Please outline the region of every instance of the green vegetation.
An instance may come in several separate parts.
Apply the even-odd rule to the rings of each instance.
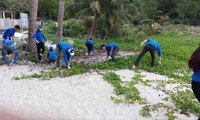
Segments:
[[[114,91],[116,95],[123,95],[126,97],[122,99],[121,99],[113,97],[110,98],[115,101],[117,103],[119,103],[123,101],[127,103],[129,103],[133,104],[138,102],[140,103],[144,103],[143,99],[140,97],[140,93],[137,88],[130,84],[126,85],[122,85],[122,82],[119,76],[119,75],[116,74],[112,72],[107,72],[107,73],[103,75],[104,80],[105,80],[109,83],[115,88]]]
[[[182,110],[182,112],[191,112],[197,115],[198,116],[200,116],[200,107],[199,103],[194,96],[193,92],[192,91],[187,89],[188,90],[182,91],[184,90],[178,90],[177,92],[173,93],[172,92],[171,98],[175,104],[177,108]]]
[[[176,109],[171,106],[166,105],[162,104],[158,103],[160,104],[148,105],[143,106],[141,110],[140,111],[140,115],[144,117],[151,117],[151,112],[158,111],[159,111],[159,108],[165,108],[166,110],[165,116],[169,119],[167,120],[174,120],[178,118],[174,115],[175,110],[176,111],[178,110]]]

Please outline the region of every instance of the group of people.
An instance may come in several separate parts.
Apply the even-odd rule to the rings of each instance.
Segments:
[[[16,64],[18,59],[19,54],[16,48],[15,47],[14,35],[16,31],[20,31],[20,26],[16,24],[14,28],[10,28],[5,31],[3,35],[2,46],[2,54],[3,58],[7,64],[9,66],[11,62],[6,55],[9,54],[14,54],[14,59],[13,64]],[[200,102],[200,47],[198,47],[194,52],[188,62],[189,68],[193,70],[192,81],[192,89],[195,95],[199,102]],[[162,53],[160,44],[154,40],[148,39],[146,39],[139,45],[144,46],[143,49],[136,60],[133,66],[133,68],[137,68],[140,61],[144,55],[148,52],[150,53],[151,57],[151,65],[153,68],[155,61],[155,51],[158,51],[159,63],[161,66],[161,59]],[[71,59],[74,55],[74,49],[73,42],[70,38],[69,40],[60,42],[57,45],[57,49],[59,52],[62,51],[64,59],[64,61],[68,69],[70,69],[70,63]],[[44,41],[46,41],[47,40],[43,33],[42,33],[40,29],[37,29],[35,33],[35,34],[32,35],[32,39],[35,39],[37,48],[38,58],[40,61],[43,57],[43,54],[45,50]],[[101,49],[107,52],[107,56],[105,60],[106,62],[110,56],[112,61],[116,61],[116,57],[115,59],[116,54],[120,49],[120,45],[116,43],[107,43],[109,44],[104,44],[100,46],[100,50]],[[52,48],[54,47],[50,47],[48,52],[47,57],[48,58],[50,63],[55,63],[57,60],[57,51]],[[86,56],[90,55],[93,53],[94,49],[94,41],[90,38],[86,40],[85,44],[87,48],[87,51]]]

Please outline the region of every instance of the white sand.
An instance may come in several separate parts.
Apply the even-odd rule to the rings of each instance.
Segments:
[[[1,110],[6,110],[10,112],[21,116],[25,116],[30,119],[63,119],[70,120],[68,119],[87,120],[99,120],[97,119],[106,120],[114,119],[143,120],[147,119],[150,120],[158,119],[160,120],[167,119],[164,115],[165,110],[161,110],[151,114],[153,116],[148,118],[144,118],[138,114],[143,105],[133,104],[135,105],[129,105],[124,103],[120,104],[115,104],[111,99],[110,101],[110,96],[116,96],[113,93],[113,87],[101,78],[103,77],[95,73],[88,73],[80,75],[73,76],[65,78],[56,78],[49,80],[38,80],[40,79],[22,80],[17,81],[11,79],[14,77],[19,76],[22,74],[32,74],[36,72],[40,72],[42,68],[36,68],[32,69],[27,66],[16,66],[10,69],[6,66],[0,66],[0,106]],[[135,85],[141,93],[141,97],[147,99],[149,104],[163,103],[173,105],[173,103],[164,101],[161,99],[167,96],[164,92],[145,86],[141,84]],[[131,78],[135,75],[134,71],[126,70],[120,70],[115,72],[120,75],[124,81],[131,81]],[[167,77],[158,75],[151,73],[141,72],[146,75],[145,79],[152,78],[161,80],[162,79],[166,81]],[[183,115],[177,114],[179,119],[190,120],[194,120],[198,118],[192,114],[190,118]]]

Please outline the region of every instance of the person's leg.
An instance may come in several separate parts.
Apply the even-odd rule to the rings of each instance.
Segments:
[[[136,60],[134,64],[136,67],[137,67],[140,61],[146,52],[148,51],[147,46],[148,45],[145,45],[142,51]]]
[[[87,43],[86,47],[87,45],[87,52],[89,55],[91,51],[91,47],[89,43]]]
[[[36,44],[37,49],[38,59],[41,60],[40,51],[40,45],[41,44],[37,43]]]
[[[67,68],[70,69],[71,69],[70,65],[70,61],[72,56],[71,57],[70,53],[67,53],[67,57],[68,63]]]
[[[120,50],[120,47],[116,47],[118,48],[113,49],[112,56],[111,54],[112,61],[115,61],[115,57],[116,53]]]
[[[14,55],[14,59],[13,64],[17,64],[17,60],[19,59],[19,54],[16,48],[14,46],[12,47],[11,48],[12,52]]]
[[[94,51],[94,43],[91,43],[91,51]]]
[[[199,102],[200,104],[200,83],[192,81],[191,86],[192,84],[192,89],[195,96]],[[198,119],[199,120],[200,120],[200,115]]]
[[[56,61],[56,59],[49,59],[49,63],[53,63],[53,65]]]
[[[3,59],[7,64],[8,66],[10,63],[10,61],[6,55],[7,53],[7,49],[8,51],[7,46],[4,45],[2,49],[2,55]]]
[[[68,52],[67,55],[67,60],[70,61],[71,56]]]
[[[195,96],[199,102],[200,104],[200,83],[192,81],[192,88],[193,92],[195,95]]]
[[[155,50],[154,46],[151,46],[150,45],[149,50],[151,57],[151,67],[155,66],[154,65],[155,59]]]
[[[44,42],[42,42],[41,41],[40,46],[42,50],[41,52],[42,54],[46,51],[45,50]]]

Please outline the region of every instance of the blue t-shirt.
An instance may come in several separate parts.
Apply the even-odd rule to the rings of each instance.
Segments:
[[[43,33],[39,32],[32,35],[33,40],[35,37],[36,41],[37,42],[43,42],[43,38],[46,42],[46,38]]]
[[[200,69],[198,70],[194,72],[193,71],[192,77],[192,81],[199,82],[200,84]]]
[[[11,37],[14,36],[15,32],[14,28],[8,28],[3,34],[3,39],[7,39],[11,40]]]
[[[12,40],[4,39],[6,40],[2,40],[2,43],[6,45],[14,45],[14,42]]]
[[[48,57],[48,59],[52,59],[56,60],[57,56],[57,51],[53,50],[54,51],[48,51],[47,59]]]
[[[105,45],[107,52],[108,57],[109,55],[109,54],[112,48],[114,49],[120,46],[118,45],[120,44],[114,43],[109,43]]]
[[[74,49],[73,45],[72,45],[67,42],[59,42],[58,44],[61,49],[63,53],[65,64],[68,65],[67,53],[68,54],[69,54],[68,51],[70,49]],[[70,59],[72,57],[70,54]]]
[[[162,56],[162,53],[160,44],[153,40],[147,39],[147,44],[150,44],[154,46],[156,48],[154,49],[158,51],[158,56]]]
[[[86,44],[90,43],[94,43],[92,39],[87,39],[86,42]]]

